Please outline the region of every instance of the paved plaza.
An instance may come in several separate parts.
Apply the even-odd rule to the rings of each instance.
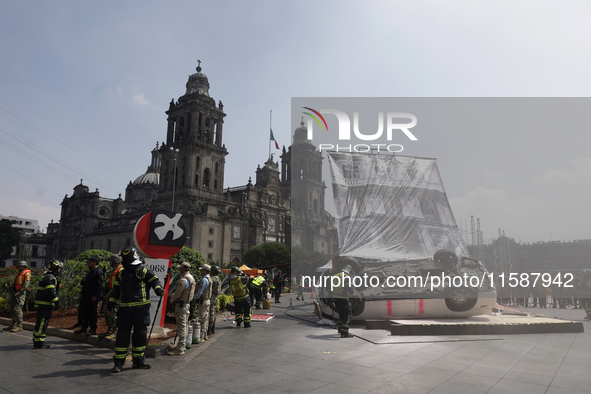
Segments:
[[[384,330],[367,330],[359,326],[350,331],[358,337],[350,339],[340,339],[334,329],[316,324],[312,302],[292,300],[294,308],[289,308],[291,294],[285,294],[281,304],[272,304],[271,311],[276,316],[268,322],[253,323],[252,329],[236,328],[230,320],[218,321],[218,333],[202,344],[195,345],[183,356],[166,356],[147,360],[154,367],[150,370],[133,370],[129,361],[121,373],[111,374],[113,351],[48,335],[47,342],[53,345],[49,350],[32,350],[32,332],[0,333],[0,393],[253,393],[445,393],[591,393],[591,324],[583,319],[584,311],[568,309],[520,309],[576,321],[584,321],[585,332],[574,334],[543,334],[452,336],[393,336]]]

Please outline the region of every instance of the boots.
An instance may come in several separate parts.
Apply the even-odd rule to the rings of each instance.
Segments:
[[[15,325],[12,329],[8,330],[11,332],[18,332],[23,331],[22,325]]]

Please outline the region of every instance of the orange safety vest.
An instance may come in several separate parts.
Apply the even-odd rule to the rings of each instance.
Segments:
[[[13,287],[15,291],[19,291],[22,287],[25,280],[26,274],[31,274],[30,270],[27,269],[22,272],[19,273],[15,278],[13,283]],[[29,291],[29,288],[25,289]]]
[[[119,266],[116,270],[111,273],[107,282],[108,286],[108,288],[110,291],[113,287],[114,282],[116,279],[119,273],[123,268],[123,265],[119,265]]]

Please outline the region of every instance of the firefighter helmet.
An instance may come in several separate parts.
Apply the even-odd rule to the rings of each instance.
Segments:
[[[20,266],[27,267],[27,265],[26,261],[21,261],[23,260],[19,261],[14,265],[17,267],[22,267]]]
[[[218,275],[220,273],[220,269],[219,266],[215,265],[212,265],[211,268],[211,275]]]
[[[341,270],[341,271],[346,272],[351,275],[352,269],[351,265],[345,265]]]
[[[139,253],[135,247],[129,247],[120,251],[119,254],[120,255],[122,259],[122,263],[125,267],[130,265],[135,261],[140,259]]]
[[[240,269],[237,267],[235,266],[231,268],[231,274],[235,274],[237,275],[241,273]]]
[[[56,275],[59,274],[60,270],[63,266],[63,263],[57,260],[50,260],[47,265],[47,269]]]

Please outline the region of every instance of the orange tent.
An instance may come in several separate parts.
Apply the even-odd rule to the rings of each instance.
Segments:
[[[252,276],[256,276],[264,274],[264,270],[260,270],[255,268],[250,268],[245,265],[243,265],[239,267],[241,271]],[[224,275],[228,275],[230,273],[230,269],[221,269],[224,274]]]

